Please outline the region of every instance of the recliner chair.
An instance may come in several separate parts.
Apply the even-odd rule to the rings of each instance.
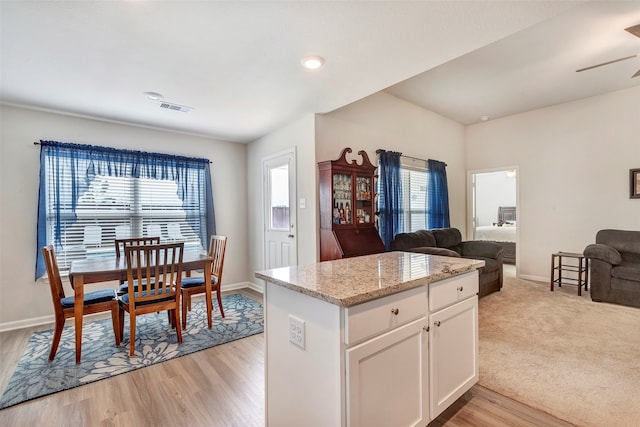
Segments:
[[[584,256],[590,260],[590,293],[593,301],[613,303],[640,308],[640,231],[630,231],[605,229],[597,232],[596,243],[588,245],[584,251]]]

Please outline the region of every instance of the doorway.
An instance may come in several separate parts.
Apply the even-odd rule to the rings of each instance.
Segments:
[[[263,159],[264,210],[263,214],[264,232],[264,241],[265,265],[267,269],[297,265],[296,193],[296,153],[294,148]]]
[[[503,248],[503,259],[507,269],[517,275],[517,270],[509,266],[517,266],[518,252],[517,254],[518,230],[519,226],[518,219],[518,167],[510,167],[484,171],[469,172],[469,185],[470,190],[468,235],[470,240],[482,240],[498,242]]]

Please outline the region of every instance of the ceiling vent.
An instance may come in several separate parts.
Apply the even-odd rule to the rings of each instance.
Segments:
[[[176,111],[185,112],[189,112],[194,108],[190,107],[172,103],[166,102],[161,102],[159,107],[163,108]]]

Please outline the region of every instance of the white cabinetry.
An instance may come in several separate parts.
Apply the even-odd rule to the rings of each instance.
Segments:
[[[346,310],[346,340],[357,341],[359,337],[375,335],[374,337],[346,349],[346,395],[347,425],[352,426],[382,427],[393,426],[425,426],[429,421],[428,376],[428,337],[427,330],[426,287],[420,287],[400,294],[363,304]]]
[[[448,407],[478,381],[478,299],[477,295],[478,287],[477,271],[466,275],[431,284],[429,306],[430,306],[429,325],[430,394],[431,398],[430,414],[432,420]]]
[[[265,288],[265,341],[266,425],[275,427],[303,425],[307,427],[388,426],[425,426],[474,384],[478,377],[477,305],[478,277],[476,270],[456,275],[452,261],[426,255],[391,252],[374,256],[351,258],[348,262],[358,274],[353,279],[354,285],[373,283],[370,293],[374,293],[382,286],[413,281],[415,287],[401,291],[393,290],[378,299],[369,298],[358,304],[345,306],[302,292],[333,287],[335,281],[350,283],[343,278],[326,273],[333,268],[343,273],[345,260],[327,262],[308,267],[277,269],[258,276],[270,282]],[[289,336],[292,325],[300,325],[301,339],[293,339]],[[382,265],[389,259],[394,262],[379,271],[370,267],[374,261]],[[366,281],[362,276],[373,270],[379,277]],[[432,281],[436,273],[448,279]],[[283,280],[296,288],[292,289],[282,285]],[[310,286],[307,282],[310,276],[315,280]],[[457,262],[475,262],[470,260],[453,260]],[[296,285],[303,280],[307,287]]]

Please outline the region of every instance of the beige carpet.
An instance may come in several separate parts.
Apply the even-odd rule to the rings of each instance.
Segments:
[[[479,346],[480,384],[486,387],[579,426],[640,426],[640,309],[592,302],[588,294],[578,297],[576,286],[566,287],[552,293],[545,284],[510,278],[506,279],[503,290],[479,300]]]

